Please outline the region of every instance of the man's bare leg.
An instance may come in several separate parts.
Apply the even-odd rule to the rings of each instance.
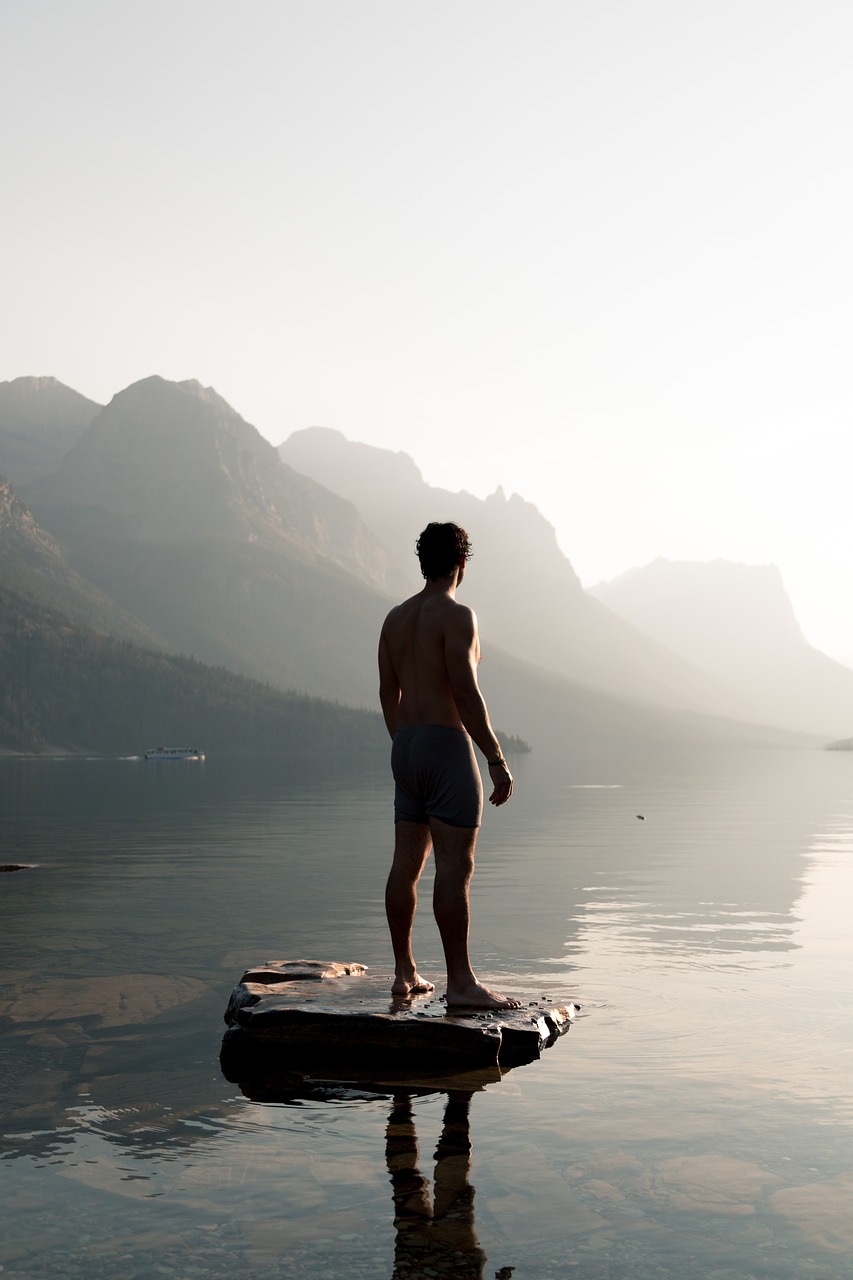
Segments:
[[[434,913],[441,936],[447,965],[447,1006],[488,1009],[520,1008],[520,1002],[489,989],[479,982],[471,966],[468,948],[470,917],[469,887],[474,868],[474,853],[479,829],[456,827],[434,818],[429,822],[435,856]]]
[[[418,973],[412,950],[412,933],[417,904],[417,885],[430,851],[431,841],[430,828],[425,824],[402,821],[395,823],[395,846],[393,862],[386,886],[385,903],[395,960],[395,978],[391,994],[403,996],[434,991],[434,984],[423,979]]]

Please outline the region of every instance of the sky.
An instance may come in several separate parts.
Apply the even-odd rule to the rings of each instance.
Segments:
[[[0,173],[3,178],[0,379],[49,374],[100,403],[150,373],[211,385],[274,444],[312,424],[335,428],[351,439],[411,454],[429,483],[486,497],[499,485],[536,503],[586,586],[658,558],[777,564],[808,641],[853,664],[853,526],[850,477],[853,346],[853,74],[853,5],[844,0],[243,0],[0,0]]]

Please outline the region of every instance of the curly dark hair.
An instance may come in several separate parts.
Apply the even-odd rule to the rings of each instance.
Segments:
[[[471,543],[465,530],[454,523],[431,522],[420,535],[415,546],[424,578],[432,580],[443,577],[448,577],[464,558],[466,562],[472,555]]]

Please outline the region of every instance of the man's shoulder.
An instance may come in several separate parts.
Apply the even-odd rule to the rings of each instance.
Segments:
[[[466,633],[476,632],[477,626],[476,615],[471,607],[456,600],[448,600],[447,625],[455,630]]]
[[[425,600],[422,591],[408,598],[390,609],[385,618],[382,629],[383,633],[406,626],[413,615],[417,615],[431,628],[437,626],[444,630],[469,633],[477,629],[476,615],[469,606],[458,601],[454,597],[443,596]]]
[[[418,597],[416,594],[393,606],[386,615],[385,619],[385,623],[392,623],[397,619],[401,618],[415,606]]]

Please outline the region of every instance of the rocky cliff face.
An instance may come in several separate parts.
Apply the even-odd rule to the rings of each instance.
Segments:
[[[156,377],[143,380],[115,396],[63,460],[55,474],[33,486],[28,500],[37,519],[55,535],[73,568],[142,622],[172,649],[290,689],[358,705],[376,702],[375,645],[389,592],[401,588],[392,559],[349,502],[282,463],[275,450],[218,395],[195,382],[171,383]]]
[[[54,540],[39,527],[26,506],[17,496],[7,476],[0,475],[0,545],[3,549],[6,565],[14,554],[42,554],[52,557],[60,557]]]
[[[350,500],[381,537],[411,580],[418,582],[420,574],[414,554],[415,537],[430,520],[452,519],[470,529],[479,568],[485,570],[486,552],[490,561],[499,560],[502,575],[511,577],[524,568],[580,594],[580,581],[558,546],[554,529],[533,505],[514,493],[508,498],[501,487],[483,501],[466,492],[454,493],[427,485],[412,458],[405,453],[389,451],[347,440],[339,431],[315,427],[293,433],[278,449],[281,458],[299,471]]]
[[[63,460],[55,475],[33,487],[29,498],[39,517],[65,537],[86,510],[121,537],[147,542],[194,542],[229,539],[280,549],[308,560],[323,558],[361,576],[380,589],[396,585],[391,560],[350,504],[280,462],[274,449],[214,391],[193,381],[176,383],[152,376],[117,394]]]

